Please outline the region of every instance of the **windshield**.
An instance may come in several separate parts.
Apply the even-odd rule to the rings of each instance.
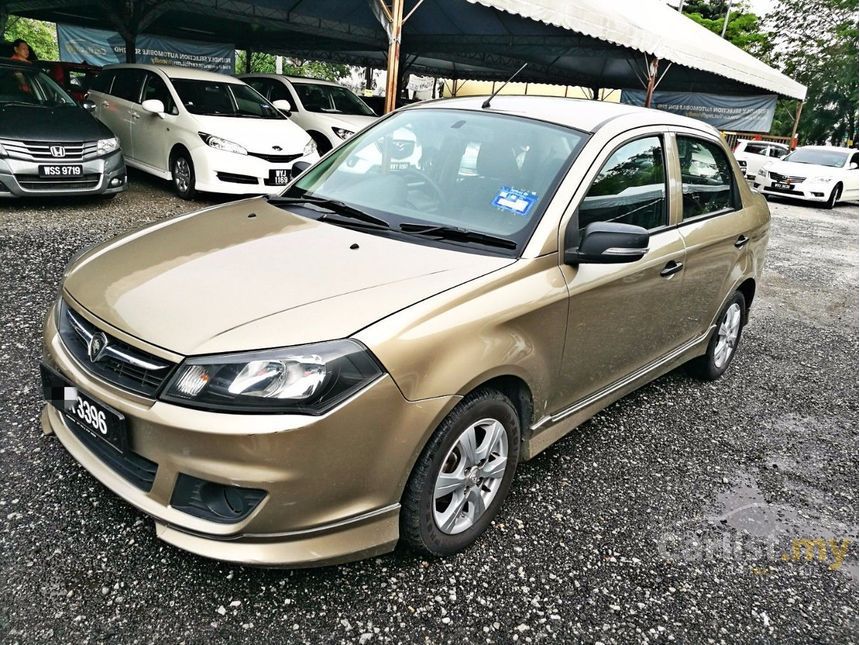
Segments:
[[[45,74],[35,69],[31,70],[16,68],[0,67],[0,104],[24,104],[51,107],[69,105],[76,105],[75,101],[58,85]]]
[[[183,106],[192,114],[218,116],[270,119],[286,119],[281,113],[261,95],[246,84],[180,79],[171,79]]]
[[[317,112],[367,116],[375,116],[375,114],[361,99],[348,89],[344,87],[312,83],[293,82],[293,87],[301,102],[304,109],[310,112]]]
[[[284,195],[288,197],[315,197],[339,201],[383,219],[396,230],[406,223],[406,228],[449,227],[505,238],[518,250],[526,243],[563,175],[586,140],[586,134],[576,130],[524,118],[482,112],[424,108],[399,112],[349,140],[304,175]]]
[[[784,157],[783,160],[798,163],[817,165],[839,168],[843,167],[848,159],[848,153],[842,151],[807,148],[800,148]]]

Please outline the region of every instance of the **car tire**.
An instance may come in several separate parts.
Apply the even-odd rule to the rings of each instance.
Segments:
[[[834,208],[838,202],[841,197],[842,188],[841,184],[837,184],[832,190],[827,202],[825,204],[825,208],[829,210]]]
[[[171,175],[174,189],[179,197],[186,200],[193,199],[196,193],[196,178],[193,163],[189,154],[183,150],[174,155],[171,161]]]
[[[721,311],[715,328],[710,340],[705,354],[689,362],[687,367],[690,374],[695,377],[702,380],[711,381],[719,379],[728,368],[736,352],[741,339],[746,313],[746,303],[742,292],[736,291]]]
[[[520,446],[520,421],[515,407],[507,397],[493,389],[480,389],[465,397],[448,415],[434,432],[412,471],[403,496],[400,518],[400,534],[413,549],[426,555],[439,556],[458,552],[473,543],[486,529],[497,514],[509,490],[519,458]]]
[[[331,150],[333,146],[329,140],[323,135],[315,131],[309,132],[309,133],[316,145],[317,149],[319,155],[322,156]]]

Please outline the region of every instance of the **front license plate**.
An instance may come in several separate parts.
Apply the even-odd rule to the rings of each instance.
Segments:
[[[291,171],[287,169],[274,169],[270,171],[270,175],[269,179],[271,184],[276,185],[286,185],[290,180],[290,175]]]
[[[120,413],[80,391],[66,378],[43,363],[40,367],[44,397],[70,421],[93,436],[105,442],[120,453],[125,452],[129,446],[126,418]]]
[[[774,182],[772,185],[773,188],[787,190],[792,190],[793,188],[792,184],[779,182]]]
[[[39,177],[74,177],[81,176],[83,173],[82,165],[39,165]]]

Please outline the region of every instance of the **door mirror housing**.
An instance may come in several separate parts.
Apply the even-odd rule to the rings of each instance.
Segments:
[[[634,225],[611,222],[594,222],[587,225],[581,237],[576,229],[576,221],[572,219],[565,236],[564,263],[571,265],[577,265],[581,263],[622,263],[638,261],[648,252],[649,234],[646,229]]]
[[[96,106],[94,102],[88,99],[86,99],[81,103],[81,107],[85,110],[89,112],[95,112]]]
[[[158,99],[150,99],[142,102],[141,107],[146,111],[150,113],[160,115],[164,113],[165,109],[164,105],[162,101]]]
[[[273,102],[273,106],[283,113],[287,116],[291,116],[292,111],[292,107],[290,102],[284,99],[280,99]]]
[[[304,161],[295,161],[292,166],[290,173],[292,178],[298,177],[302,173],[311,166],[311,163]]]
[[[857,162],[852,162],[849,167],[850,170],[857,170],[860,166]]]

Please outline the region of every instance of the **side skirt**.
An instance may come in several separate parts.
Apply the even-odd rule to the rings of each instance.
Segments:
[[[530,437],[523,443],[522,460],[526,461],[531,459],[593,416],[619,399],[692,359],[705,353],[710,338],[715,326],[712,326],[705,334],[683,345],[650,364],[561,411],[544,417],[530,427]]]

